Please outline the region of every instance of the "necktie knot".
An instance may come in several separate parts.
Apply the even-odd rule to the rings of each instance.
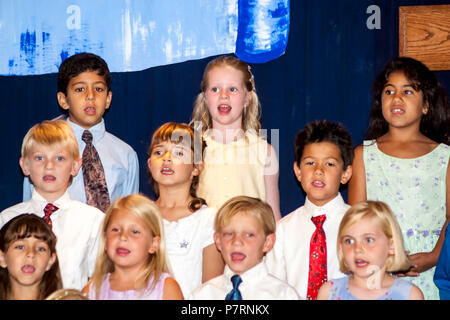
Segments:
[[[44,208],[44,215],[43,219],[52,229],[52,221],[50,217],[51,215],[52,214],[59,209],[59,208],[52,204],[53,203],[48,203]]]
[[[319,216],[313,217],[311,219],[312,221],[318,229],[322,228],[323,224],[324,223],[326,219],[326,215],[324,214]]]
[[[84,131],[82,135],[82,140],[87,144],[92,143],[93,138],[92,133],[88,130],[84,130]]]
[[[238,288],[242,281],[241,277],[238,275],[233,275],[231,278],[231,282],[233,286],[233,289],[229,292],[225,298],[225,300],[242,300],[242,296]]]
[[[235,289],[238,289],[239,286],[242,282],[242,280],[240,276],[239,275],[235,275],[231,277],[231,281],[233,285],[234,290]]]

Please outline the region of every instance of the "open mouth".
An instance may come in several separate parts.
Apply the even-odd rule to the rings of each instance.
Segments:
[[[238,263],[244,261],[246,257],[246,255],[242,253],[238,252],[234,252],[231,254],[231,258],[232,262]]]
[[[35,267],[32,265],[26,264],[28,265],[24,265],[21,269],[23,273],[27,274],[31,274],[35,272]]]
[[[356,259],[355,262],[356,267],[360,268],[364,268],[368,266],[369,264],[370,263],[362,259]]]
[[[95,115],[96,113],[96,108],[93,106],[89,106],[85,108],[84,111],[87,115]]]
[[[175,172],[171,169],[166,167],[164,167],[161,169],[161,173],[164,175],[171,175]]]
[[[219,105],[218,108],[219,113],[225,115],[225,114],[229,114],[230,113],[232,108],[230,107],[232,106],[226,105]]]
[[[48,182],[52,182],[56,180],[56,177],[52,175],[46,175],[43,177],[43,181]]]
[[[404,109],[397,107],[391,109],[391,113],[395,115],[401,115],[405,113]]]
[[[125,256],[129,255],[131,251],[125,248],[117,248],[116,250],[116,254],[120,256]]]
[[[316,180],[312,181],[312,183],[313,187],[318,188],[323,188],[325,187],[325,183],[319,180]]]

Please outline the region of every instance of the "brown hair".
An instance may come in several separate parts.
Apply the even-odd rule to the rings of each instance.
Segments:
[[[193,163],[195,165],[201,163],[204,149],[205,149],[205,144],[198,131],[194,131],[189,125],[182,123],[168,122],[159,127],[153,134],[148,152],[148,156],[151,157],[152,152],[156,145],[160,144],[162,142],[170,142],[178,144],[180,143],[186,146],[192,150],[194,156]],[[202,198],[198,197],[196,194],[199,182],[199,175],[193,177],[190,188],[190,194],[194,199],[189,204],[189,209],[193,212],[199,209],[203,205],[207,202]],[[156,197],[159,198],[159,192],[158,183],[154,180],[148,167],[146,168]]]
[[[22,214],[14,218],[4,225],[0,231],[0,250],[6,254],[11,244],[18,240],[33,237],[45,242],[48,246],[51,254],[56,254],[56,246],[57,238],[48,225],[43,219],[33,214]],[[49,270],[44,273],[39,285],[39,295],[38,299],[43,299],[50,294],[58,289],[62,288],[62,285],[58,260],[57,256],[55,261]],[[0,299],[7,299],[11,291],[9,273],[7,268],[0,268]]]

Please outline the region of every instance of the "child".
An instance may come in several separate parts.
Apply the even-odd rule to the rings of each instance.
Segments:
[[[275,229],[276,225],[271,207],[260,199],[244,196],[238,196],[230,199],[220,208],[215,218],[214,226],[215,230],[214,237],[215,242],[222,255],[226,265],[224,274],[205,283],[193,292],[189,299],[204,300],[283,300],[291,299],[298,300],[299,298],[293,287],[269,274],[263,259],[264,255],[272,249],[275,241]]]
[[[214,231],[213,227],[215,210],[207,207],[204,200],[196,196],[196,190],[198,183],[198,177],[201,168],[202,142],[200,138],[195,139],[193,129],[186,124],[166,123],[156,130],[153,135],[149,151],[148,167],[157,199],[156,203],[162,215],[166,238],[166,248],[174,273],[175,278],[181,286],[185,297],[202,283],[223,273],[224,264],[220,254],[215,245],[213,235]],[[194,144],[198,141],[198,145]]]
[[[28,176],[34,185],[34,189],[31,199],[6,209],[0,213],[0,227],[8,221],[18,215],[30,212],[44,218],[51,227],[58,240],[56,246],[64,288],[81,289],[87,282],[94,269],[99,237],[104,214],[98,209],[75,200],[72,200],[67,190],[73,177],[78,173],[81,163],[77,141],[69,124],[61,119],[52,121],[44,121],[32,127],[25,136],[22,146],[22,156],[19,162],[25,176]]]
[[[50,293],[62,287],[60,275],[58,260],[55,247],[56,243],[56,237],[44,220],[32,214],[22,214],[10,220],[0,231],[0,300],[30,300],[43,299]]]
[[[411,58],[401,57],[391,61],[377,78],[374,84],[374,99],[366,139],[355,151],[354,174],[349,185],[348,199],[351,205],[367,199],[386,202],[393,211],[402,231],[406,249],[411,255],[412,267],[406,275],[417,277],[410,280],[420,287],[426,299],[439,299],[438,291],[433,282],[434,268],[437,262],[444,238],[444,229],[447,224],[450,213],[450,172],[449,165],[450,149],[449,145],[450,108],[445,91],[432,71],[420,62]]]
[[[391,273],[409,269],[411,264],[404,250],[401,232],[397,222],[388,206],[382,202],[368,201],[358,203],[350,208],[344,216],[339,227],[337,248],[341,271],[349,276],[329,281],[320,288],[318,298],[320,300],[406,300],[423,300],[423,294],[419,288],[407,281],[392,275]]]
[[[140,194],[136,194],[123,197],[115,200],[106,213],[102,234],[102,239],[99,247],[98,256],[94,273],[90,282],[82,291],[88,293],[89,299],[100,300],[133,300],[137,299],[146,300],[175,300],[184,299],[178,284],[171,276],[169,264],[166,256],[163,229],[159,210],[151,200]]]
[[[83,139],[83,135],[86,130],[92,134],[92,143],[100,159],[103,169],[107,192],[104,197],[108,197],[106,204],[100,204],[100,200],[88,200],[85,185],[93,182],[91,176],[87,174],[88,170],[83,165],[81,174],[75,177],[69,189],[70,196],[74,199],[95,206],[105,212],[108,205],[118,197],[139,192],[139,166],[136,152],[127,144],[105,130],[104,113],[110,106],[112,100],[111,83],[111,76],[107,64],[101,57],[88,53],[81,53],[72,56],[62,62],[58,74],[58,88],[57,99],[61,108],[68,111],[68,117],[67,121],[71,126],[78,141],[80,153],[84,157],[86,143]],[[24,183],[23,202],[31,198],[32,187],[26,177]]]
[[[204,135],[207,146],[204,160],[205,164],[200,176],[198,192],[199,197],[204,198],[210,207],[219,208],[225,201],[234,196],[245,195],[259,198],[268,202],[271,206],[277,221],[281,216],[279,211],[278,170],[278,164],[275,150],[266,140],[259,136],[261,125],[259,121],[260,105],[256,92],[254,78],[247,63],[231,56],[221,56],[208,63],[204,72],[201,84],[201,92],[195,101],[191,124],[198,130],[206,131]]]
[[[305,204],[280,220],[277,227],[277,241],[274,248],[268,255],[266,259],[270,271],[279,278],[286,281],[295,288],[302,299],[316,299],[317,293],[322,283],[331,278],[337,278],[344,275],[339,271],[339,264],[336,253],[336,241],[339,224],[345,212],[349,207],[344,201],[339,191],[341,184],[345,184],[350,179],[352,172],[353,147],[350,134],[343,125],[324,120],[311,122],[297,134],[295,142],[295,153],[294,172],[297,178],[306,194]]]
[[[45,300],[88,300],[87,295],[78,290],[70,289],[60,289],[52,293],[47,297],[46,296]]]

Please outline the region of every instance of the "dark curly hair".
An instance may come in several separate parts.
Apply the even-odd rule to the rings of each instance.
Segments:
[[[297,133],[295,140],[295,160],[299,167],[305,146],[312,143],[329,142],[334,144],[339,148],[343,162],[343,169],[346,170],[348,166],[352,164],[354,155],[354,149],[352,139],[350,134],[343,124],[326,120],[317,120],[307,124],[302,130]]]
[[[402,72],[410,82],[414,90],[423,92],[423,102],[428,104],[428,110],[427,114],[423,115],[420,124],[420,132],[424,135],[438,143],[450,144],[450,137],[449,133],[450,127],[450,112],[448,96],[444,88],[437,78],[435,74],[431,71],[421,62],[409,57],[397,57],[388,63],[383,70],[377,77],[373,85],[373,101],[369,119],[369,125],[364,139],[369,140],[376,139],[388,132],[389,126],[382,113],[382,93],[390,75],[396,72]]]
[[[63,61],[60,66],[57,77],[57,83],[58,91],[67,94],[67,88],[69,83],[71,79],[86,71],[93,71],[97,72],[99,76],[103,77],[107,87],[107,90],[110,91],[111,87],[111,75],[107,64],[101,57],[91,53],[80,53],[72,56]]]

